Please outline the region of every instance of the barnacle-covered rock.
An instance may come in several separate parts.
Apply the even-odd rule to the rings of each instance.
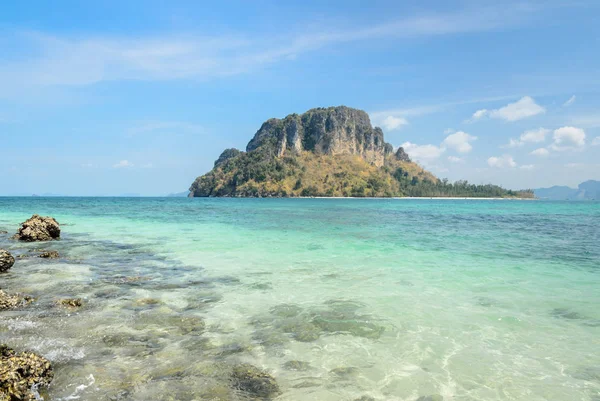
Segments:
[[[6,345],[0,345],[0,401],[31,401],[39,399],[32,391],[32,388],[39,390],[50,383],[53,377],[53,371],[50,362],[46,359],[33,353],[27,352],[17,353]]]
[[[0,289],[0,310],[18,308],[16,307],[24,306],[34,301],[32,297],[26,296],[22,296],[18,294],[9,294]]]
[[[5,250],[1,249],[0,250],[0,273],[6,271],[11,268],[14,264],[15,260],[11,253]]]
[[[19,240],[28,242],[41,241],[47,241],[60,238],[60,229],[59,224],[53,217],[44,217],[34,214],[31,218],[22,223],[17,233],[14,238]]]

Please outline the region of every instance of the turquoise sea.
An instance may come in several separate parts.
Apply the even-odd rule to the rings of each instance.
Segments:
[[[14,348],[32,350],[52,360],[56,376],[50,390],[51,400],[244,400],[250,395],[231,388],[231,366],[246,362],[270,372],[282,389],[276,400],[419,400],[478,400],[551,400],[555,401],[600,400],[600,203],[470,200],[105,198],[0,198],[0,231],[0,246],[19,256],[40,248],[58,250],[62,259],[19,258],[10,272],[0,275],[0,289],[33,295],[37,302],[24,309],[0,312],[0,340]],[[21,244],[8,239],[20,223],[35,213],[54,216],[62,225],[60,242]],[[54,306],[58,298],[82,297],[85,305],[77,311]]]

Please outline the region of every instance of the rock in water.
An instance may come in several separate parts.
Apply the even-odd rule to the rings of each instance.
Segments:
[[[56,251],[50,250],[52,251],[44,251],[37,257],[41,258],[50,259],[55,259],[59,258],[59,253]]]
[[[241,364],[234,367],[231,378],[233,387],[244,392],[248,393],[251,397],[270,398],[280,393],[279,387],[275,379],[269,374],[250,364]]]
[[[1,290],[0,291],[0,310],[16,308],[22,306],[24,306],[34,301],[32,297],[26,296],[14,295],[8,294]]]
[[[14,264],[15,260],[13,256],[7,251],[2,249],[0,249],[0,273],[6,271],[11,268]]]
[[[21,226],[15,236],[16,239],[27,242],[40,241],[46,241],[60,238],[60,229],[59,224],[53,217],[43,217],[36,214],[29,219],[21,224]]]
[[[50,362],[46,359],[33,353],[23,352],[18,354],[13,350],[5,345],[0,345],[0,400],[5,401],[21,400],[26,401],[39,400],[38,396],[32,392],[32,388],[38,388],[38,386],[47,386],[51,381],[53,377],[53,371]]]

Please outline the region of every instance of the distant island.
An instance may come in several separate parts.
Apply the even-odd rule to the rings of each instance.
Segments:
[[[475,185],[462,180],[454,183],[439,179],[411,160],[402,147],[395,150],[391,144],[385,142],[382,128],[372,126],[368,114],[364,111],[343,106],[311,109],[303,114],[292,114],[282,119],[269,119],[264,123],[247,145],[245,152],[237,149],[226,149],[215,162],[212,170],[196,179],[190,187],[189,197],[478,197],[533,198],[534,194],[531,190],[517,191],[508,190],[496,185]]]
[[[593,180],[589,180],[579,184],[578,188],[573,188],[566,186],[555,186],[548,188],[543,188],[535,189],[534,192],[535,196],[541,199],[550,200],[600,200],[600,181]]]

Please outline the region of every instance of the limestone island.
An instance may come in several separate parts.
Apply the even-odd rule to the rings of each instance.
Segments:
[[[246,152],[235,149],[226,149],[215,162],[212,170],[196,179],[190,187],[190,197],[465,197],[488,198],[534,198],[531,190],[518,191],[507,190],[497,185],[474,185],[462,180],[452,183],[438,178],[411,160],[402,147],[396,149],[390,144],[385,142],[382,128],[372,126],[368,114],[364,111],[344,106],[312,109],[302,114],[292,114],[282,119],[273,118],[265,121],[246,147]]]

